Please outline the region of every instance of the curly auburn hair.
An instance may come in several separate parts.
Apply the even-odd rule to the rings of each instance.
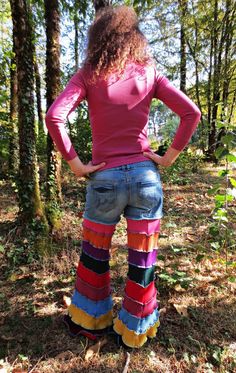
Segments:
[[[95,19],[90,28],[88,34],[89,38],[88,42],[87,55],[84,62],[84,67],[89,67],[91,74],[90,82],[95,82],[98,78],[107,79],[110,74],[115,72],[121,75],[127,62],[129,61],[136,62],[142,65],[146,64],[151,60],[147,48],[148,44],[146,39],[140,30],[138,24],[138,18],[133,8],[126,6],[116,6],[118,7],[107,6],[97,12]]]

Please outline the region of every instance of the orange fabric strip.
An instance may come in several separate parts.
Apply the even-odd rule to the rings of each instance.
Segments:
[[[95,247],[98,248],[105,249],[109,249],[111,246],[111,235],[104,234],[93,231],[85,227],[83,227],[83,240],[87,241]]]
[[[152,251],[158,247],[158,242],[159,232],[153,234],[149,236],[148,236],[145,234],[134,233],[128,232],[128,247],[134,250],[148,252]]]

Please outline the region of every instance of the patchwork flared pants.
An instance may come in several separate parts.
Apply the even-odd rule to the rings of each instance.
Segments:
[[[110,279],[109,265],[111,241],[115,229],[115,225],[109,225],[93,222],[88,219],[84,219],[83,224],[83,229],[82,252],[77,270],[77,275],[75,288],[71,304],[68,311],[73,322],[84,328],[91,330],[100,330],[108,327],[113,324],[114,331],[122,336],[123,342],[130,347],[141,347],[146,341],[148,337],[155,337],[159,323],[159,318],[158,307],[156,298],[157,292],[154,281],[155,266],[158,244],[158,236],[160,228],[160,220],[135,220],[127,219],[128,272],[124,291],[124,295],[121,308],[117,316],[113,321],[113,306]]]

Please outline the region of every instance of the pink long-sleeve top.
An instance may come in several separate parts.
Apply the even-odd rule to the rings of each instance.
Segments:
[[[65,160],[71,160],[77,156],[65,127],[67,117],[79,104],[83,100],[87,100],[88,104],[90,122],[92,130],[92,161],[94,165],[105,162],[103,169],[146,160],[142,152],[149,152],[150,148],[147,133],[150,106],[153,98],[159,99],[180,117],[180,122],[172,143],[172,147],[181,151],[188,143],[200,119],[200,112],[196,105],[182,92],[174,87],[167,78],[157,72],[153,65],[141,66],[131,62],[126,68],[121,78],[114,74],[106,81],[100,80],[95,84],[89,83],[89,74],[85,69],[81,69],[72,77],[64,90],[57,98],[49,109],[46,116],[46,124],[49,132],[58,149],[62,154]]]

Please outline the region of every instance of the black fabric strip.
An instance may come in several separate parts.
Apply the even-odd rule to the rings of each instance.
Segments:
[[[84,253],[83,251],[80,258],[81,261],[84,265],[87,268],[98,274],[102,274],[108,271],[110,267],[109,266],[109,260],[105,261],[95,260],[97,259],[92,258]]]
[[[153,265],[152,267],[146,268],[141,268],[136,266],[130,265],[129,264],[129,268],[128,275],[129,279],[145,287],[149,285],[154,279],[155,266]]]

